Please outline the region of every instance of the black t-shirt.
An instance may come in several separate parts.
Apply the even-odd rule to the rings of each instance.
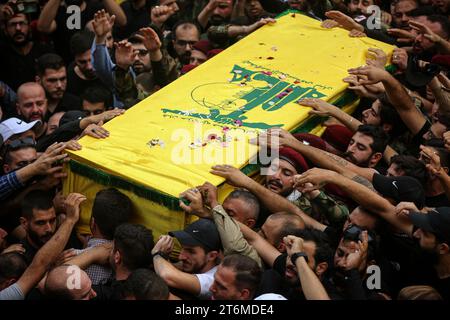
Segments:
[[[154,0],[147,0],[145,6],[139,9],[134,8],[131,0],[127,0],[121,3],[121,7],[125,14],[127,18],[127,23],[125,26],[121,26],[115,25],[114,30],[114,37],[115,41],[121,40],[129,37],[132,33],[137,31],[141,28],[149,26],[151,22],[150,14],[151,8],[157,2]]]
[[[59,55],[65,60],[66,64],[70,63],[74,59],[70,51],[70,39],[75,33],[80,31],[80,29],[75,29],[71,30],[67,28],[67,24],[68,20],[73,13],[68,14],[66,6],[60,6],[57,13],[55,19],[57,26],[56,30],[52,35],[53,40],[55,48]],[[94,14],[99,10],[104,9],[104,5],[100,2],[87,0],[86,3],[87,5],[85,10],[81,12],[80,18],[81,22],[81,30],[83,30],[87,22],[88,22],[94,18]]]
[[[38,43],[34,43],[29,53],[25,56],[20,54],[10,45],[5,43],[0,43],[0,61],[1,65],[0,70],[0,79],[10,86],[15,92],[21,84],[28,82],[34,82],[36,74],[35,68],[36,60],[44,54],[53,52],[50,46]]]
[[[68,92],[65,92],[62,98],[52,113],[49,109],[46,116],[46,118],[47,122],[49,118],[54,114],[60,112],[64,112],[72,110],[82,110],[82,101],[80,97],[75,95]]]
[[[102,87],[109,91],[110,91],[98,77],[94,79],[90,80],[85,80],[81,78],[76,74],[74,68],[76,63],[72,62],[68,67],[67,76],[67,87],[66,91],[72,94],[77,96],[81,96],[87,88],[94,86]]]
[[[123,297],[123,286],[125,282],[125,280],[121,280],[119,281],[114,279],[110,282],[104,285],[93,285],[92,288],[96,293],[96,297],[92,300],[104,301],[113,300],[121,300]]]
[[[441,207],[445,206],[446,207],[450,206],[450,202],[447,197],[445,193],[442,193],[442,194],[435,196],[430,197],[426,197],[425,202],[427,207],[433,207],[431,208]]]

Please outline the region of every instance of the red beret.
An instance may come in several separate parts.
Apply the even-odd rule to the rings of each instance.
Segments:
[[[298,140],[303,142],[304,141],[308,142],[310,146],[321,149],[322,150],[326,150],[326,145],[325,141],[321,138],[315,135],[308,133],[298,133],[293,136]]]
[[[444,55],[441,54],[433,56],[431,63],[437,64],[443,66],[447,68],[450,68],[450,55]]]
[[[302,155],[291,148],[287,147],[284,147],[279,150],[279,158],[283,160],[287,161],[293,165],[296,169],[298,173],[301,173],[306,171],[310,168],[309,167],[305,159]]]
[[[208,58],[209,59],[223,51],[223,49],[213,49],[209,51],[208,52],[207,56]]]
[[[196,67],[198,66],[191,64],[186,64],[188,65],[184,65],[181,70],[181,74],[183,75],[190,71]]]
[[[192,46],[192,48],[197,50],[200,51],[206,55],[207,55],[211,48],[211,45],[209,41],[207,40],[201,40],[197,42]]]
[[[340,125],[329,125],[323,134],[321,138],[337,149],[343,152],[346,151],[349,143],[354,134],[351,130],[344,126]]]

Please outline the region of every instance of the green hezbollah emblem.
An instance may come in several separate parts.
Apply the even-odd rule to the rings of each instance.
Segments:
[[[302,87],[295,83],[288,82],[286,77],[274,76],[270,71],[253,71],[234,64],[231,73],[234,77],[225,83],[208,83],[197,87],[192,90],[191,95],[192,100],[199,105],[209,109],[209,113],[186,112],[185,111],[162,108],[163,114],[173,114],[180,115],[212,122],[221,125],[234,125],[239,121],[241,126],[249,128],[260,129],[268,129],[272,127],[281,127],[283,124],[276,124],[272,125],[262,122],[248,122],[245,113],[260,106],[264,111],[271,112],[277,111],[287,104],[292,102],[296,102],[301,98],[320,98],[326,96],[313,87]],[[231,87],[236,94],[230,98],[215,103],[213,98],[206,98],[220,88],[226,88]],[[239,106],[238,103],[244,101],[243,105]]]

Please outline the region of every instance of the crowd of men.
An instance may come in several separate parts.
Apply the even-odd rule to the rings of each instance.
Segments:
[[[123,0],[50,0],[46,1],[0,0],[0,164],[0,300],[79,299],[113,300],[120,299],[154,300],[201,299],[250,300],[254,299],[307,300],[349,299],[402,300],[450,300],[450,0],[403,0],[387,1],[365,0]],[[321,137],[305,133],[292,134],[278,127],[261,133],[257,142],[262,148],[271,147],[279,151],[260,183],[230,165],[216,164],[210,172],[224,178],[236,188],[220,204],[216,187],[207,181],[182,193],[181,209],[200,218],[192,224],[157,238],[148,227],[130,223],[136,207],[126,195],[112,187],[99,191],[93,200],[89,237],[78,234],[74,228],[79,219],[80,205],[87,197],[81,193],[62,194],[63,163],[69,160],[65,149],[80,150],[77,140],[86,135],[105,140],[109,135],[104,124],[265,24],[276,23],[275,16],[291,8],[320,21],[322,28],[344,28],[351,37],[370,37],[396,46],[391,56],[376,48],[368,49],[366,64],[348,70],[348,89],[361,98],[353,116],[320,99],[303,99],[300,104],[311,109],[310,114],[324,118],[326,129]],[[80,7],[80,19],[74,19],[70,6]],[[67,285],[76,272],[79,280],[77,287]],[[173,252],[175,238],[181,246],[179,256]],[[373,20],[372,4],[381,8]],[[279,137],[277,145],[269,145],[275,135]]]

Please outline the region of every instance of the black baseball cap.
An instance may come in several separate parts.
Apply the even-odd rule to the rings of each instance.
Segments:
[[[376,191],[380,193],[384,197],[392,198],[396,202],[398,203],[403,201],[412,202],[420,209],[424,207],[425,203],[425,192],[423,187],[420,182],[416,179],[412,177],[407,176],[391,177],[384,176],[380,174],[374,174],[373,179],[373,185]]]
[[[59,126],[62,126],[67,123],[74,121],[83,119],[86,115],[83,111],[77,110],[71,110],[66,112],[65,112],[63,116],[61,118],[59,124]]]
[[[218,251],[222,249],[222,246],[219,233],[216,226],[214,222],[208,219],[199,219],[186,227],[184,230],[178,231],[172,231],[168,234],[177,238],[181,245],[198,246],[205,247],[211,250],[216,250]]]
[[[450,244],[450,207],[438,207],[429,212],[425,214],[420,212],[410,212],[409,217],[413,225],[425,231],[433,234],[437,237],[439,241],[443,241]]]

